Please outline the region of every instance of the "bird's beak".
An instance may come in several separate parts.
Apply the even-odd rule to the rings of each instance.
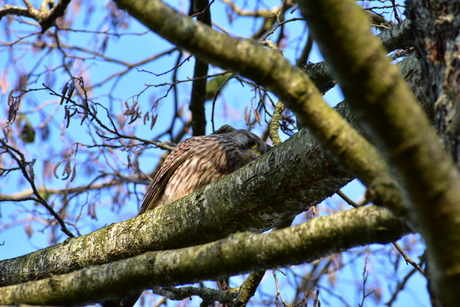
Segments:
[[[251,150],[250,150],[253,161],[254,160],[261,156],[261,154],[259,150],[253,149]]]

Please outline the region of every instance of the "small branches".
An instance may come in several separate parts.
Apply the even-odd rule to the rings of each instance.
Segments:
[[[108,109],[100,104],[92,102],[87,96],[87,92],[84,86],[84,81],[82,77],[74,77],[67,82],[63,89],[61,94],[52,89],[44,84],[42,85],[52,93],[50,94],[61,98],[61,104],[65,101],[65,110],[66,128],[68,128],[70,124],[70,119],[78,114],[82,117],[80,125],[89,117],[91,122],[94,120],[98,125],[101,130],[96,130],[96,134],[108,141],[126,139],[141,141],[141,144],[152,144],[157,147],[171,151],[173,148],[165,143],[152,141],[129,135],[122,134],[117,127]],[[130,106],[126,103],[127,110],[125,111],[124,115],[131,116],[130,123],[137,119],[142,115],[136,102]],[[103,108],[107,116],[107,119],[110,125],[105,124],[97,115],[98,115],[97,107]],[[79,93],[81,103],[79,103],[72,98],[74,93]],[[150,120],[155,121],[157,116],[155,115],[149,118]],[[107,131],[115,136],[110,137],[105,134]]]
[[[385,304],[385,305],[390,307],[395,302],[397,298],[399,293],[401,293],[404,288],[407,284],[409,280],[417,271],[418,270],[414,268],[397,284],[396,288],[392,294],[391,298]],[[433,306],[436,306],[434,303]]]
[[[33,167],[35,160],[30,161],[32,162],[27,162],[23,154],[18,150],[10,146],[4,141],[0,139],[1,147],[4,151],[9,154],[12,159],[16,162],[24,177],[30,185],[33,191],[34,198],[27,197],[27,198],[23,200],[33,200],[39,203],[45,207],[48,211],[56,220],[60,225],[62,231],[70,237],[75,237],[67,228],[64,221],[60,215],[55,211],[39,193],[34,181],[34,171]],[[10,199],[0,199],[0,201],[7,201]]]
[[[363,276],[362,287],[362,299],[360,303],[358,303],[358,305],[359,307],[363,307],[364,305],[365,299],[374,293],[374,290],[373,290],[369,292],[366,291],[366,285],[368,280],[369,274],[369,273],[367,270],[367,264],[370,252],[369,250],[368,253],[365,259],[362,276]]]
[[[426,276],[425,271],[414,261],[407,255],[400,245],[396,242],[392,242],[392,244],[405,260],[407,264],[411,265],[418,271],[423,275]],[[346,203],[355,208],[359,208],[363,205],[358,204],[349,198],[346,194],[339,190],[336,194],[340,196]]]
[[[405,260],[406,262],[406,264],[410,264],[411,265],[418,271],[423,275],[426,276],[426,274],[424,270],[414,261],[409,257],[397,242],[392,242],[393,245]]]
[[[61,0],[55,5],[53,0],[43,0],[41,4],[39,9],[37,9],[31,4],[29,0],[23,0],[27,8],[8,5],[5,5],[0,11],[0,19],[5,16],[10,15],[14,15],[28,17],[34,19],[39,22],[39,23],[42,28],[42,34],[53,25],[57,18],[63,16],[67,7],[71,0]]]
[[[238,288],[233,288],[223,291],[204,287],[198,288],[190,286],[184,287],[155,287],[151,290],[157,294],[165,297],[172,300],[182,300],[195,295],[200,297],[204,300],[213,302],[217,301],[224,304],[233,304],[238,292]]]
[[[307,306],[308,300],[310,297],[314,300],[313,306],[321,306],[321,303],[319,299],[319,295],[320,291],[318,289],[314,289],[311,291],[305,293],[302,299],[299,300],[299,301],[292,304],[287,303],[284,299],[281,293],[281,288],[280,288],[278,279],[275,270],[273,270],[273,275],[275,282],[276,288],[277,290],[275,298],[275,306],[279,307],[283,306],[284,307],[290,307]],[[284,275],[286,275],[285,273],[279,270],[278,271]]]

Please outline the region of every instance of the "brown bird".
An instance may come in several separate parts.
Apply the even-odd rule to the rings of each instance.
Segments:
[[[266,145],[258,136],[245,130],[236,130],[227,133],[193,137],[180,142],[178,145],[166,159],[163,165],[148,188],[139,213],[140,214],[172,202],[199,189],[203,186],[219,179],[233,172],[258,157],[266,151]]]
[[[172,202],[193,192],[205,185],[222,178],[250,162],[266,152],[267,146],[258,136],[245,130],[236,130],[228,133],[192,137],[180,142],[167,158],[148,188],[142,203],[139,214],[143,213],[148,210],[152,210]],[[114,306],[123,306],[129,307],[134,305],[141,294],[137,294],[117,302],[104,302],[103,307]]]

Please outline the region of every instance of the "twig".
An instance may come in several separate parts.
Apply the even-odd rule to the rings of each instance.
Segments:
[[[280,124],[279,122],[282,120],[282,113],[284,109],[284,104],[280,101],[278,101],[269,124],[269,134],[274,146],[279,146],[282,142],[279,136],[278,131]]]
[[[14,148],[8,145],[4,140],[0,139],[0,142],[12,158],[15,160],[22,172],[24,177],[29,183],[37,199],[36,201],[43,205],[58,222],[61,226],[61,230],[70,237],[76,237],[73,233],[68,230],[63,219],[59,215],[47,202],[46,200],[42,198],[35,185],[34,180],[33,165],[35,161],[30,162],[26,162],[24,156],[21,152]],[[27,171],[27,167],[29,167],[29,171]]]
[[[357,208],[361,206],[359,205],[349,198],[340,190],[335,193],[338,195],[346,202],[351,206],[355,208]]]
[[[410,264],[417,270],[425,276],[427,276],[426,275],[423,269],[408,256],[397,242],[392,242],[393,245],[403,257],[406,261],[406,263]],[[350,205],[356,208],[361,207],[345,195],[342,191],[338,191],[336,194],[340,196],[343,199]]]
[[[367,293],[366,292],[366,285],[368,278],[369,274],[367,271],[367,266],[368,258],[370,254],[370,252],[369,252],[365,259],[365,261],[363,269],[363,274],[362,272],[363,277],[362,294],[362,299],[361,303],[358,304],[359,307],[363,307],[365,299],[374,293],[376,291],[372,290],[371,292]]]
[[[386,303],[384,304],[387,306],[391,306],[397,298],[397,296],[404,288],[406,284],[409,279],[417,270],[414,267],[404,278],[397,286],[389,301]]]
[[[424,270],[408,256],[397,242],[392,242],[393,245],[403,257],[407,263],[411,265],[418,271],[426,277],[426,274]]]
[[[174,300],[182,300],[191,296],[195,295],[200,297],[207,301],[218,301],[222,303],[227,303],[232,304],[238,292],[238,288],[234,288],[223,291],[213,289],[204,287],[202,288],[198,288],[190,286],[180,287],[176,288],[172,287],[155,287],[151,290],[156,294],[161,295],[169,299]]]

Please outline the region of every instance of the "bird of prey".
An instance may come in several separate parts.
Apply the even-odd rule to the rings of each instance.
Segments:
[[[250,162],[266,152],[267,146],[258,136],[245,130],[237,130],[226,133],[192,137],[180,142],[167,158],[148,188],[143,200],[139,215],[148,210],[152,210],[172,202],[197,190],[203,186],[222,178]],[[137,294],[117,302],[104,302],[103,307],[115,306],[132,307],[141,294]]]
[[[192,137],[180,142],[178,145],[166,159],[163,165],[156,175],[148,188],[143,201],[139,214],[156,208],[172,202],[199,189],[203,186],[219,179],[233,172],[258,157],[266,151],[267,146],[261,139],[254,134],[244,130],[237,130],[227,133]]]

